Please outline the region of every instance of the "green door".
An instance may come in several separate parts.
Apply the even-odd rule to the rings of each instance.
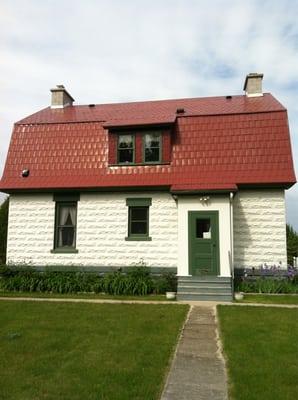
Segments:
[[[218,211],[189,211],[188,217],[189,249],[189,275],[219,275],[219,234]]]

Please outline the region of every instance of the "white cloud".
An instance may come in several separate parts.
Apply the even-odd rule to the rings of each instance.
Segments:
[[[244,77],[249,72],[264,72],[264,90],[272,92],[288,109],[289,113],[295,163],[298,167],[298,108],[297,104],[298,36],[297,14],[298,5],[297,1],[219,0],[162,0],[99,0],[51,0],[40,1],[36,0],[2,0],[0,7],[0,138],[0,172],[3,166],[13,122],[48,105],[50,98],[49,89],[56,84],[64,83],[79,104],[165,98],[234,94],[242,93]],[[295,213],[295,201],[298,205],[298,189],[291,189],[288,196],[288,218],[298,228],[298,219]]]

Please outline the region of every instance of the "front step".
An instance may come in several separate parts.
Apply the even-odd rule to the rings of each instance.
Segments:
[[[179,286],[179,293],[199,293],[203,294],[214,293],[222,294],[229,293],[231,289],[230,287],[226,285],[222,287],[219,284],[217,287],[213,285],[203,286],[199,285],[201,286]]]
[[[219,301],[226,302],[233,300],[232,286],[232,282],[231,278],[227,277],[205,276],[185,276],[183,277],[178,277],[178,281],[177,300],[188,301]]]

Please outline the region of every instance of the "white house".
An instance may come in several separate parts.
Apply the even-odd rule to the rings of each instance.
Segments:
[[[153,272],[165,269],[178,271],[180,298],[212,298],[213,290],[209,297],[200,292],[201,282],[221,283],[229,288],[221,294],[229,298],[233,268],[252,267],[265,263],[278,263],[286,267],[286,239],[284,191],[295,183],[295,179],[286,109],[270,94],[262,92],[262,74],[249,74],[245,81],[245,95],[96,105],[73,106],[74,100],[61,84],[52,90],[52,105],[15,123],[3,176],[0,182],[0,190],[10,194],[7,263],[13,265],[29,265],[37,267],[78,267],[82,269],[103,271],[140,264],[150,267]]]

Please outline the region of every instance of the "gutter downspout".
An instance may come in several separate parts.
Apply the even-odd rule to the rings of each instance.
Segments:
[[[231,244],[229,257],[230,265],[230,270],[232,282],[232,294],[234,294],[233,282],[234,278],[234,241],[233,222],[233,205],[234,193],[232,192],[230,192],[230,242]]]

